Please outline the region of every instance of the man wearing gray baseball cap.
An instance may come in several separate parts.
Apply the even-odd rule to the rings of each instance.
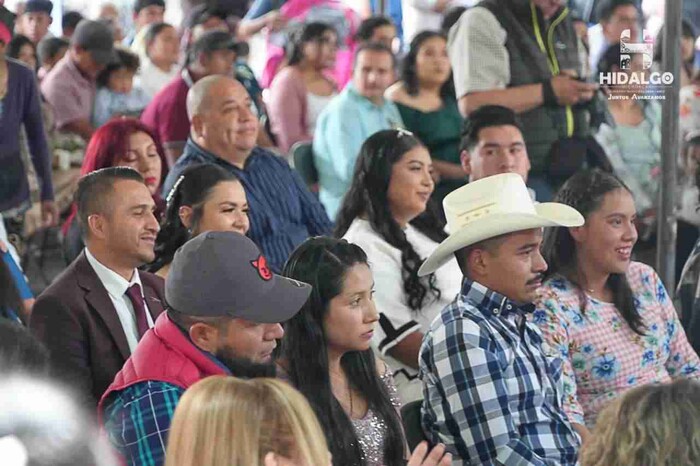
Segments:
[[[154,327],[145,334],[139,344],[100,401],[98,413],[113,445],[130,465],[161,465],[164,461],[167,433],[178,401],[188,387],[200,380],[211,375],[233,375],[239,377],[274,376],[272,352],[284,332],[280,324],[296,314],[308,298],[312,289],[309,285],[272,273],[258,247],[248,237],[232,232],[206,232],[189,241],[176,252],[166,282],[165,293],[167,311],[158,318]]]
[[[41,92],[53,109],[57,128],[61,131],[78,135],[87,142],[95,129],[90,123],[96,90],[96,77],[109,63],[117,58],[113,43],[113,33],[107,25],[97,21],[82,20],[78,25],[71,39],[69,50],[41,82]]]

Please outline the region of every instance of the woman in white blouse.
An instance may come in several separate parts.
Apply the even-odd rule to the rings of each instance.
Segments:
[[[423,262],[446,236],[441,223],[428,203],[434,188],[431,158],[426,148],[410,133],[404,130],[387,130],[376,133],[367,139],[361,149],[355,168],[352,185],[345,198],[337,219],[335,235],[360,246],[367,254],[375,281],[375,302],[380,315],[379,324],[373,336],[373,343],[395,373],[394,378],[403,403],[422,398],[422,388],[417,376],[419,350],[423,336],[432,321],[459,291],[462,276],[455,260],[427,277],[419,278],[417,272]]]
[[[141,61],[141,65],[137,79],[137,84],[145,91],[148,96],[153,97],[164,87],[178,75],[179,68],[178,64],[179,58],[179,41],[177,33],[174,27],[166,23],[158,23],[150,25],[145,35],[145,50],[138,51]]]

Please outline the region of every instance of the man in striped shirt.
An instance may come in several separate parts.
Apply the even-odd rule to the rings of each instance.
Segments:
[[[307,188],[299,175],[291,169],[285,159],[256,146],[259,125],[251,110],[250,98],[244,87],[234,79],[223,76],[210,76],[197,81],[187,94],[187,110],[191,125],[191,132],[183,154],[170,172],[164,184],[164,198],[168,193],[186,167],[195,164],[216,164],[233,173],[241,180],[246,193],[250,209],[249,215],[250,223],[249,237],[261,247],[273,271],[279,272],[293,249],[310,236],[327,235],[331,233],[332,225],[321,204]]]

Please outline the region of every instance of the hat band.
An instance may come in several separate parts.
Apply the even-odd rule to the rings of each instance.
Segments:
[[[492,208],[496,205],[495,201],[490,203],[486,204],[457,214],[454,222],[459,229],[474,221],[478,219],[491,213]]]

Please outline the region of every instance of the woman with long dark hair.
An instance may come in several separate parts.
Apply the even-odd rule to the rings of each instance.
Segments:
[[[422,386],[417,376],[419,350],[423,336],[432,321],[460,290],[462,276],[455,259],[428,277],[418,278],[418,270],[424,261],[447,235],[429,202],[434,186],[431,175],[432,163],[428,150],[410,133],[403,130],[385,130],[374,134],[365,141],[356,164],[351,187],[345,198],[336,222],[335,236],[343,238],[360,246],[367,254],[377,286],[375,298],[379,314],[379,326],[374,334],[373,342],[378,351],[396,371],[394,375],[402,401],[407,402],[422,398]]]
[[[414,133],[428,149],[433,159],[434,168],[441,178],[433,194],[438,205],[448,193],[464,184],[466,179],[460,163],[460,133],[463,121],[457,105],[452,78],[452,71],[447,51],[447,39],[444,34],[434,31],[425,31],[416,35],[411,42],[409,50],[402,62],[401,71],[401,79],[387,91],[388,97],[396,103],[406,128]]]
[[[234,231],[245,235],[249,229],[248,206],[244,189],[238,178],[233,174],[216,165],[194,165],[186,169],[175,183],[167,197],[167,208],[160,232],[157,237],[155,249],[156,257],[155,261],[147,267],[149,271],[165,278],[175,253],[186,241],[205,231]]]
[[[361,248],[346,241],[322,237],[308,239],[293,252],[284,268],[283,275],[310,284],[313,291],[307,302],[295,316],[284,325],[285,333],[276,355],[280,375],[285,378],[308,399],[328,439],[334,466],[395,466],[405,464],[406,446],[398,410],[400,403],[393,385],[391,372],[381,361],[377,361],[370,346],[373,331],[379,316],[373,302],[374,282],[365,253]],[[443,451],[431,456],[441,458],[440,466],[450,464],[450,455],[441,456]],[[413,458],[411,464],[422,464]]]
[[[160,196],[162,184],[167,174],[167,165],[163,149],[156,134],[148,126],[133,118],[115,118],[96,130],[89,142],[81,168],[81,176],[105,168],[117,166],[125,166],[135,169],[143,177],[156,205],[156,218],[161,219],[165,207],[165,203]],[[71,213],[62,228],[64,235],[64,255],[69,264],[81,253],[83,246],[79,223],[75,219],[77,208],[74,203]]]
[[[601,409],[609,402],[634,387],[650,383],[663,383],[679,377],[700,378],[700,360],[688,342],[671,300],[659,277],[651,267],[631,260],[634,246],[637,240],[635,205],[630,191],[617,176],[596,170],[578,172],[566,182],[555,197],[555,201],[571,206],[585,216],[585,226],[573,228],[554,228],[545,230],[542,251],[549,268],[532,320],[540,327],[554,354],[562,358],[564,379],[564,409],[571,422],[592,428]]]
[[[296,142],[312,140],[317,118],[320,113],[337,93],[337,84],[327,77],[327,71],[334,68],[338,37],[333,27],[322,22],[312,22],[304,25],[294,32],[288,45],[287,55],[288,63],[275,77],[270,87],[270,99],[268,110],[272,131],[276,136],[280,149],[286,153]]]

